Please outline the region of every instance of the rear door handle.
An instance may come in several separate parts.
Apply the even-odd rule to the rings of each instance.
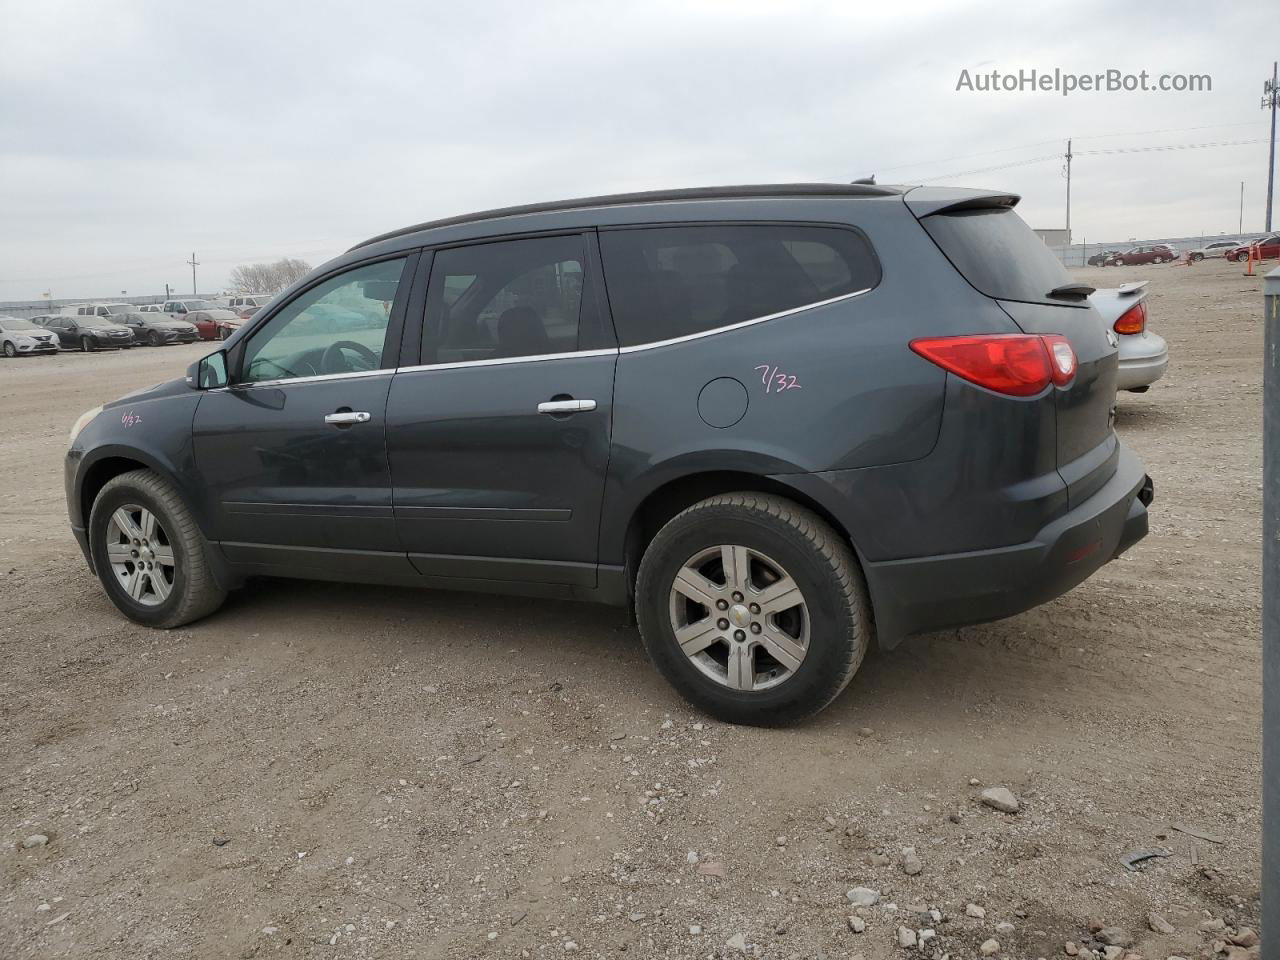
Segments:
[[[368,422],[371,418],[370,412],[340,411],[326,415],[324,419],[325,423],[331,425],[349,425]]]
[[[595,400],[585,399],[581,400],[571,399],[569,400],[557,400],[540,402],[537,407],[537,413],[542,414],[566,414],[592,411],[596,409],[597,404]]]

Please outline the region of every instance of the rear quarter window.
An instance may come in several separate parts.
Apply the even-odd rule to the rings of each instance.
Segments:
[[[1007,208],[963,210],[930,215],[922,219],[922,225],[949,260],[973,287],[988,296],[999,299],[1063,305],[1063,301],[1050,298],[1046,295],[1056,287],[1071,282],[1071,278],[1056,256],[1016,213]]]
[[[711,330],[871,289],[880,281],[880,266],[865,236],[850,228],[804,225],[711,224],[695,226],[620,229],[601,231],[600,238],[606,283],[620,345],[627,346],[657,342]]]

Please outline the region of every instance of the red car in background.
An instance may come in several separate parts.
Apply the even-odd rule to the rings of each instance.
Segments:
[[[209,309],[191,311],[183,314],[183,319],[195,326],[201,340],[219,340],[226,339],[231,330],[235,329],[242,322],[233,311],[226,309]]]
[[[1274,235],[1251,244],[1245,244],[1228,251],[1225,255],[1226,259],[1235,262],[1242,262],[1248,259],[1250,246],[1254,248],[1254,259],[1273,259],[1280,258],[1280,235]]]
[[[1113,255],[1103,264],[1115,266],[1143,264],[1156,264],[1175,261],[1178,256],[1177,251],[1165,244],[1155,244],[1157,245],[1139,246]]]

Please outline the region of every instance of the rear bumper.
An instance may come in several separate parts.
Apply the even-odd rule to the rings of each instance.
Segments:
[[[1139,336],[1127,337],[1121,340],[1117,380],[1117,390],[1126,390],[1147,386],[1159,380],[1167,371],[1169,360],[1167,345],[1163,338],[1149,332]]]
[[[1122,445],[1114,475],[1093,496],[1040,530],[1032,541],[994,549],[920,558],[865,563],[865,571],[873,600],[881,646],[891,647],[907,635],[995,620],[1020,613],[1066,593],[1146,535],[1148,528],[1147,508],[1154,496],[1151,482],[1138,458]]]

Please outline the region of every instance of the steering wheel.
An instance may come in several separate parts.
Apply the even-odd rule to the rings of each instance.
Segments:
[[[342,352],[345,349],[349,349],[357,354],[368,363],[367,369],[373,369],[377,367],[380,358],[371,350],[362,344],[352,341],[338,341],[331,344],[324,350],[320,362],[320,366],[323,373],[336,373],[353,372],[353,368],[348,363]]]

